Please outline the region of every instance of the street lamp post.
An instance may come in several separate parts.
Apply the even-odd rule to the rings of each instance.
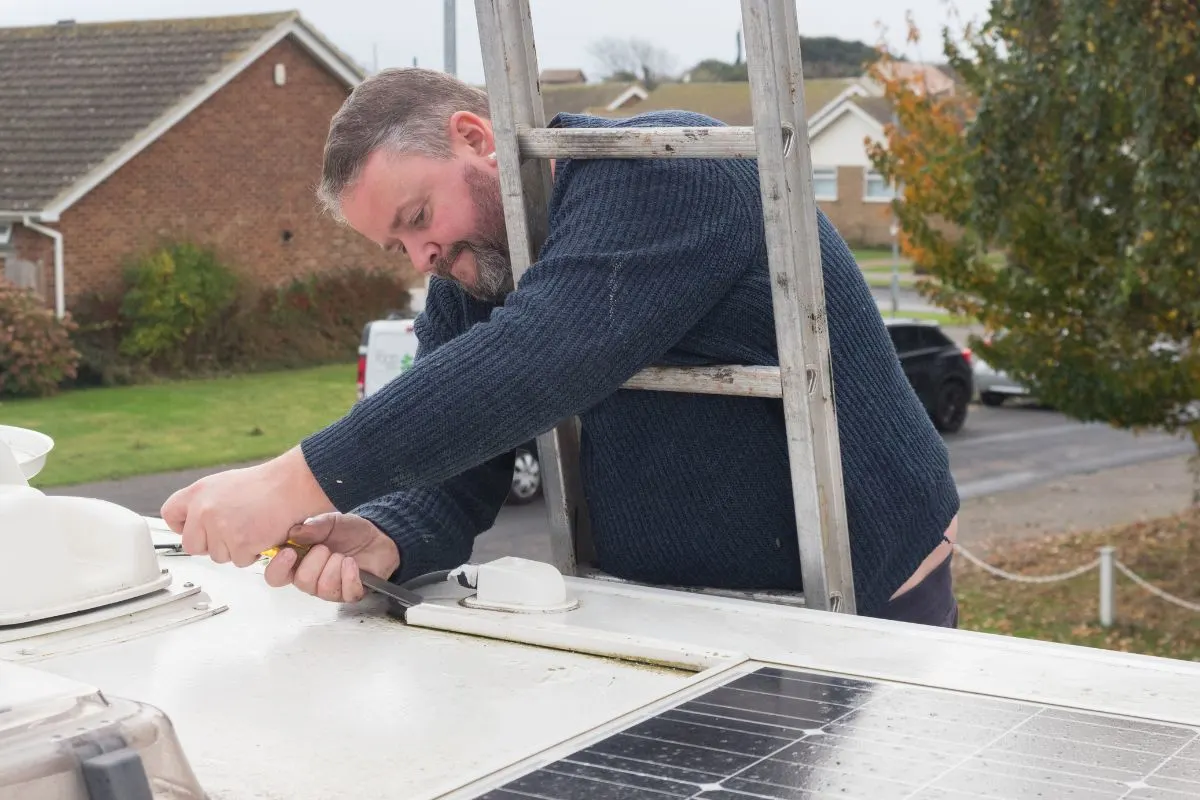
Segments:
[[[456,63],[456,0],[444,0],[444,50],[445,72],[453,76],[457,74]]]

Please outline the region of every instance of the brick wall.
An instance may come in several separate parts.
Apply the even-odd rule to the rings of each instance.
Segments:
[[[398,269],[413,287],[421,283],[407,259],[386,255],[376,245],[318,213],[314,192],[329,122],[349,90],[297,45],[286,39],[270,51],[63,214],[60,227],[64,233],[68,309],[72,297],[91,291],[111,294],[119,291],[121,271],[126,260],[165,241],[188,239],[215,248],[228,264],[266,285],[313,273],[352,267]],[[286,65],[286,84],[281,87],[273,83],[276,63]]]
[[[893,221],[890,202],[864,202],[865,180],[864,168],[843,166],[838,168],[838,199],[834,201],[819,201],[819,205],[847,242],[853,246],[890,247],[892,240],[890,229]]]

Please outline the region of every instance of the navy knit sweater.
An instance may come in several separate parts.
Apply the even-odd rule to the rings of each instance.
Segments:
[[[753,160],[559,160],[551,199],[549,235],[537,260],[502,306],[480,304],[449,281],[434,279],[418,325],[419,351],[413,367],[301,445],[308,464],[335,507],[368,517],[397,543],[403,561],[396,580],[468,561],[475,536],[491,527],[511,484],[512,449],[575,414],[581,418],[583,476],[600,569],[627,580],[684,585],[800,589],[801,582],[782,408],[780,400],[622,390],[621,384],[647,365],[778,364],[757,167]],[[846,244],[822,214],[819,229],[858,613],[874,614],[939,543],[960,504],[945,446],[903,374],[877,306]],[[568,127],[717,125],[709,117],[681,112],[651,112],[622,121],[561,114],[551,124]]]

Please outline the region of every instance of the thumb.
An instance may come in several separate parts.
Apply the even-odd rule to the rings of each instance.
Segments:
[[[332,533],[337,521],[337,514],[332,512],[318,515],[305,520],[292,528],[289,532],[289,539],[299,544],[312,545],[326,541]]]

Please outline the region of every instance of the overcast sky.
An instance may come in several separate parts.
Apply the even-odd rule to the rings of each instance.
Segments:
[[[0,26],[52,23],[63,18],[84,21],[220,15],[296,9],[331,40],[367,68],[412,65],[414,57],[421,66],[443,68],[443,0],[186,0],[0,0]],[[670,53],[681,70],[709,56],[732,61],[740,18],[740,0],[530,0],[540,67],[578,67],[593,73],[597,66],[587,51],[590,43],[605,36],[645,38]],[[881,36],[877,23],[885,25],[892,46],[903,46],[906,10],[911,10],[927,37],[918,55],[929,60],[940,59],[940,36],[935,35],[947,19],[947,0],[800,0],[798,7],[802,35],[830,35],[875,44]],[[457,0],[458,72],[467,81],[482,82],[483,76],[473,0]],[[990,0],[953,0],[961,19],[983,18]]]

